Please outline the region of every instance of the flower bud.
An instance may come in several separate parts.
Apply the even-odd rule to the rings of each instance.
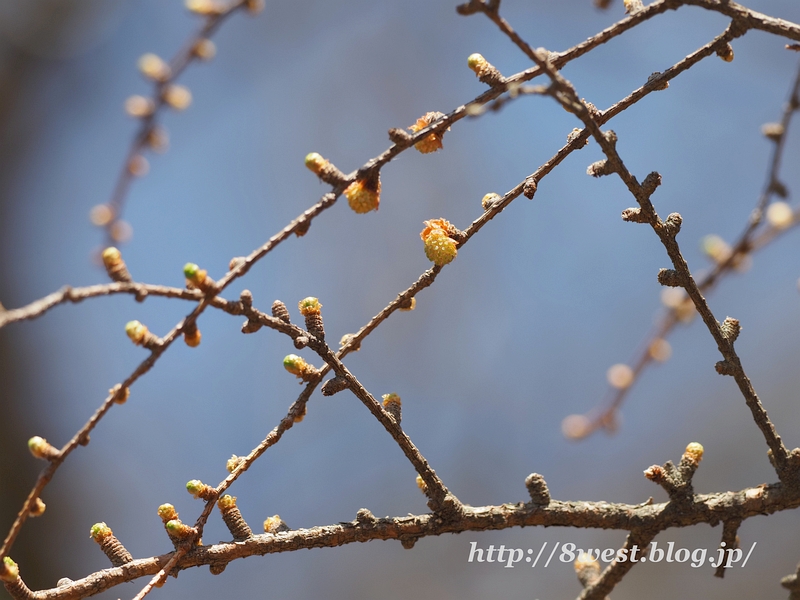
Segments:
[[[270,517],[265,520],[263,525],[265,533],[270,533],[274,534],[286,531],[289,531],[289,528],[279,515],[275,515]]]
[[[244,461],[244,458],[233,454],[226,463],[226,470],[231,473]]]
[[[149,331],[147,327],[137,320],[127,322],[125,329],[126,333],[131,340],[135,345],[139,345],[151,350],[161,344],[161,340]]]
[[[374,210],[378,210],[380,202],[380,197],[381,185],[379,175],[365,179],[359,179],[348,186],[344,191],[350,207],[353,211],[359,214],[363,214]]]
[[[302,357],[292,354],[285,356],[283,363],[285,369],[290,373],[305,381],[311,380],[318,372],[316,368],[306,362]]]
[[[216,282],[207,275],[207,271],[204,269],[200,269],[198,265],[194,263],[186,263],[183,270],[186,280],[186,284],[189,289],[199,289],[206,293],[216,293]]]
[[[216,54],[216,47],[213,41],[206,38],[202,38],[197,41],[192,50],[192,53],[201,60],[208,61],[214,58]]]
[[[124,106],[126,113],[130,116],[136,118],[144,118],[150,116],[155,110],[155,105],[152,99],[139,95],[132,95],[126,99]]]
[[[696,464],[699,464],[703,457],[704,449],[702,445],[693,441],[692,443],[688,444],[685,450],[683,457],[692,462]]]
[[[148,53],[141,56],[138,62],[138,67],[141,73],[146,77],[157,82],[163,82],[169,79],[171,75],[171,70],[169,66],[163,59],[152,53]]]
[[[118,282],[132,282],[132,279],[121,256],[121,252],[115,247],[112,246],[105,249],[102,253],[102,260],[108,274],[111,279]]]
[[[481,202],[482,208],[486,211],[493,207],[501,198],[500,194],[494,193],[488,193],[482,198]]]
[[[52,460],[58,457],[59,451],[45,440],[45,439],[39,436],[33,436],[28,441],[28,446],[32,455],[37,458],[47,460]]]
[[[400,396],[396,392],[382,395],[382,406],[394,419],[398,426],[401,422],[402,416],[401,412],[402,406],[402,402]]]
[[[113,534],[112,529],[102,522],[94,524],[90,531],[90,537],[96,542],[109,559],[114,567],[118,567],[133,561],[133,557],[122,544]]]
[[[503,75],[479,53],[474,53],[469,56],[467,62],[468,66],[478,77],[481,82],[491,86],[496,86],[502,84],[504,80]]]
[[[306,328],[308,332],[319,340],[324,341],[325,336],[324,327],[321,315],[321,304],[317,298],[313,297],[308,297],[298,302],[298,307],[301,313],[305,318]]]
[[[223,13],[224,7],[215,0],[186,0],[185,5],[188,10],[196,14],[207,16],[213,16]]]
[[[429,153],[437,151],[443,147],[442,140],[445,131],[438,133],[431,133],[421,140],[417,142],[414,146],[420,153]],[[428,112],[417,120],[414,125],[408,128],[415,133],[427,127],[436,121],[445,116],[442,112]]]
[[[442,266],[452,261],[457,256],[457,243],[450,235],[455,228],[447,221],[443,219],[435,219],[423,222],[426,226],[421,233],[420,236],[424,243],[426,257],[438,266]]]
[[[34,499],[33,506],[29,508],[28,514],[32,517],[38,517],[44,515],[46,508],[46,504],[38,497]]]
[[[176,84],[169,84],[164,89],[162,93],[162,98],[165,103],[174,109],[180,111],[187,109],[190,105],[192,101],[192,95],[189,89],[184,86]]]
[[[17,564],[11,558],[6,556],[0,565],[0,581],[11,583],[19,579],[19,569]]]
[[[342,172],[326,159],[316,152],[311,152],[305,156],[305,166],[319,177],[323,181],[332,185],[336,185],[346,177]]]
[[[229,495],[224,495],[218,500],[217,505],[224,521],[235,541],[243,541],[253,536],[252,531],[245,521],[241,513],[236,504],[236,497]]]
[[[186,485],[187,491],[196,499],[208,500],[216,496],[216,488],[206,484],[199,480],[190,480]]]
[[[173,505],[168,503],[166,503],[159,506],[157,510],[159,516],[164,524],[173,519],[178,519],[178,513]]]
[[[732,47],[729,42],[722,46],[716,50],[716,54],[723,60],[726,62],[732,62],[734,59],[734,53]]]

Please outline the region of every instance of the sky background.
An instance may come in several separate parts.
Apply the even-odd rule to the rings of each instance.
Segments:
[[[777,480],[765,456],[767,448],[732,380],[715,374],[718,351],[701,322],[675,330],[670,361],[647,371],[628,398],[616,436],[600,433],[578,444],[562,437],[561,420],[596,406],[607,390],[606,369],[633,356],[661,306],[657,270],[670,265],[651,229],[622,222],[619,212],[635,203],[617,177],[592,179],[585,168],[602,156],[592,142],[543,180],[533,201],[520,197],[467,244],[431,287],[418,294],[416,311],[395,313],[345,362],[374,396],[396,391],[403,399],[403,427],[451,490],[471,506],[526,501],[525,476],[542,473],[555,499],[637,503],[667,495],[641,475],[644,468],[678,458],[689,441],[701,442],[707,452],[694,480],[697,493],[735,490]],[[388,147],[387,129],[408,126],[427,111],[449,112],[486,89],[466,66],[467,55],[478,51],[507,75],[530,67],[528,59],[483,16],[457,16],[452,1],[271,1],[257,18],[236,14],[216,34],[217,58],[191,67],[180,80],[195,97],[188,111],[163,115],[172,142],[166,155],[150,155],[151,172],[133,185],[125,212],[134,236],[121,250],[136,281],[183,286],[182,265],[195,261],[218,279],[232,257],[250,253],[329,190],[302,165],[307,152],[318,151],[348,173]],[[16,308],[60,288],[108,281],[91,259],[104,237],[87,219],[90,208],[107,200],[137,124],[121,110],[126,97],[151,91],[136,70],[137,57],[149,51],[170,58],[200,23],[178,0],[36,0],[0,2],[0,303]],[[240,318],[209,310],[198,321],[204,340],[196,350],[177,342],[92,433],[91,443],[72,455],[43,494],[47,513],[26,525],[12,554],[32,589],[51,588],[61,576],[77,579],[109,565],[88,534],[91,524],[104,520],[137,559],[171,550],[156,514],[157,505],[170,501],[192,523],[202,508],[183,488],[190,478],[218,484],[230,454],[247,454],[278,423],[302,387],[280,367],[283,356],[296,351],[288,338],[268,329],[243,337]],[[481,214],[480,198],[488,192],[506,193],[557,151],[578,121],[547,98],[525,97],[479,119],[460,120],[444,138],[444,150],[427,156],[409,150],[383,169],[380,211],[358,216],[342,201],[318,217],[304,239],[290,238],[224,292],[231,299],[247,288],[263,311],[280,298],[300,323],[295,303],[308,295],[320,297],[329,341],[357,330],[429,267],[419,237],[423,220],[444,217],[463,229]],[[709,267],[699,241],[711,232],[730,240],[742,229],[764,183],[771,147],[759,127],[779,117],[799,60],[778,37],[754,31],[735,41],[732,64],[712,56],[612,121],[621,155],[638,179],[657,169],[664,179],[653,200],[659,213],[681,212],[684,224],[678,242],[695,273]],[[601,548],[621,546],[625,532],[530,528],[422,539],[410,552],[393,540],[237,560],[216,578],[204,568],[185,571],[152,598],[461,598],[572,599],[581,591],[571,565],[554,563],[546,570],[467,564],[470,542],[538,549],[545,540]],[[0,529],[6,532],[41,467],[24,446],[32,434],[63,446],[118,383],[147,356],[123,334],[126,321],[137,319],[162,336],[191,310],[186,302],[116,296],[56,308],[40,318],[0,330]],[[382,427],[350,393],[325,398],[315,393],[306,417],[229,489],[254,530],[276,512],[294,529],[351,520],[362,506],[379,516],[428,512],[413,469]],[[709,298],[718,320],[730,314],[744,325],[736,350],[787,446],[799,446],[800,238],[792,232],[755,256],[750,272],[729,277]],[[743,547],[759,542],[747,566],[715,579],[713,569],[661,564],[637,566],[613,592],[614,599],[786,597],[778,581],[800,561],[799,514],[788,512],[746,520],[739,531]],[[686,6],[649,21],[565,67],[563,72],[585,99],[604,109],[725,30],[725,17]],[[564,51],[623,17],[621,1],[600,12],[587,0],[505,1],[501,12],[532,46]],[[691,548],[717,548],[721,527],[664,531],[656,541]],[[781,178],[792,192],[799,187],[800,137],[791,130]],[[800,23],[797,0],[747,0],[751,8]],[[215,512],[205,529],[206,544],[231,537]],[[104,599],[134,597],[144,578],[97,596]]]

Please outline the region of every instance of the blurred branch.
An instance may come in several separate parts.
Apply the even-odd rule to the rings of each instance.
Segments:
[[[30,446],[37,457],[48,460],[0,549],[0,558],[5,558],[43,490],[72,450],[89,442],[89,434],[113,405],[126,401],[131,385],[149,370],[180,334],[193,346],[200,342],[197,319],[209,306],[247,319],[242,332],[253,333],[264,326],[290,337],[298,349],[308,346],[326,362],[320,370],[295,357],[284,366],[308,384],[278,425],[251,453],[231,466],[229,475],[216,487],[190,481],[205,504],[193,528],[169,519],[183,528],[170,535],[176,550],[164,556],[114,562],[120,565],[50,590],[30,592],[8,562],[0,563],[0,577],[14,598],[61,599],[82,597],[146,575],[154,576],[135,598],[141,599],[170,574],[192,566],[209,565],[218,573],[229,561],[246,556],[379,539],[398,539],[409,549],[418,538],[440,534],[534,525],[629,530],[626,547],[644,546],[665,528],[726,522],[724,538],[729,540],[742,520],[756,515],[795,508],[800,504],[800,450],[787,451],[756,395],[733,347],[740,325],[734,318],[717,323],[682,255],[676,239],[683,219],[675,212],[662,221],[649,199],[662,180],[653,172],[640,184],[626,167],[616,149],[616,134],[599,129],[609,120],[654,91],[665,89],[671,79],[714,53],[727,60],[733,56],[728,42],[752,29],[762,29],[792,39],[800,39],[800,26],[756,13],[731,2],[658,0],[565,52],[553,53],[530,47],[499,14],[499,2],[473,0],[459,8],[461,13],[484,12],[537,66],[506,78],[480,55],[471,55],[468,65],[490,89],[447,115],[429,113],[412,128],[413,134],[391,129],[392,146],[347,176],[314,152],[307,157],[306,163],[332,190],[246,257],[233,258],[228,271],[216,282],[195,264],[184,268],[189,290],[133,282],[117,250],[105,267],[115,283],[83,288],[66,288],[22,308],[0,312],[0,325],[37,317],[58,304],[118,293],[133,294],[139,302],[151,294],[197,302],[191,312],[162,338],[148,331],[141,323],[131,322],[126,329],[133,342],[151,352],[127,378],[112,388],[99,409],[63,448]],[[688,447],[677,468],[671,462],[648,469],[645,474],[668,491],[668,503],[637,505],[551,501],[542,477],[530,479],[531,502],[472,508],[455,498],[400,426],[399,402],[394,413],[377,401],[341,361],[349,352],[357,350],[366,337],[398,309],[412,308],[415,295],[432,284],[439,272],[478,231],[521,194],[532,199],[539,182],[573,151],[584,147],[590,136],[598,142],[606,158],[589,166],[590,175],[618,174],[640,206],[624,211],[624,220],[650,224],[664,246],[674,268],[658,273],[661,284],[683,288],[705,322],[723,358],[716,370],[734,377],[766,441],[780,482],[739,491],[695,496],[690,482],[703,451]],[[291,323],[286,306],[276,301],[271,316],[253,307],[252,293],[244,291],[237,302],[219,296],[227,287],[291,235],[303,236],[315,217],[334,205],[342,193],[357,213],[378,208],[381,168],[411,146],[425,153],[441,147],[441,138],[449,127],[466,116],[475,117],[527,93],[548,94],[581,120],[585,129],[572,131],[564,148],[504,195],[485,200],[484,212],[462,232],[444,219],[427,220],[422,233],[426,254],[434,264],[358,332],[344,338],[338,353],[325,343],[319,302],[310,297],[305,329]],[[380,422],[418,472],[421,490],[428,496],[432,514],[377,519],[363,508],[352,523],[289,531],[278,525],[264,535],[245,536],[235,544],[198,545],[205,525],[222,493],[304,415],[310,394],[330,370],[336,374],[323,388],[323,393],[350,389]],[[565,64],[645,20],[684,4],[693,4],[728,15],[734,19],[725,32],[604,111],[582,99],[558,70]],[[133,173],[130,161],[137,157],[152,133],[156,111],[169,102],[164,93],[195,55],[195,46],[237,8],[253,8],[254,0],[246,0],[209,13],[205,26],[166,68],[155,62],[153,109],[144,116],[109,206],[113,220],[117,220]],[[635,563],[617,561],[596,577],[585,578],[582,598],[604,598]],[[544,73],[550,83],[530,90],[519,85]],[[769,189],[775,190],[777,165]]]
[[[800,66],[798,70],[780,120],[777,124],[768,124],[763,127],[765,133],[774,143],[764,187],[743,231],[731,247],[725,247],[711,254],[717,261],[711,271],[699,278],[698,289],[704,293],[710,292],[719,281],[747,262],[749,256],[800,224],[800,206],[794,208],[791,217],[764,224],[764,216],[768,206],[783,188],[779,176],[780,166],[792,117],[800,106]],[[579,426],[570,427],[571,438],[584,438],[601,428],[613,429],[620,407],[643,371],[658,358],[658,354],[653,352],[653,345],[666,338],[680,322],[685,322],[694,316],[694,311],[687,312],[685,303],[676,297],[674,306],[664,311],[658,318],[658,323],[648,335],[631,361],[632,377],[630,384],[622,387],[612,387],[601,404],[603,408],[595,408],[581,420]],[[576,423],[576,416],[567,417]]]

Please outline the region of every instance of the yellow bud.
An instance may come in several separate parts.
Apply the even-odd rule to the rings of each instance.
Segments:
[[[379,177],[372,180],[358,180],[349,185],[344,191],[346,197],[349,205],[352,210],[359,214],[363,214],[375,210],[379,209],[381,185]]]
[[[138,67],[142,74],[148,78],[158,82],[163,82],[170,78],[171,74],[171,69],[165,61],[153,53],[148,53],[139,58]]]
[[[184,86],[176,84],[170,84],[163,90],[163,99],[168,105],[177,110],[184,110],[189,107],[192,101],[192,96],[190,90]]]
[[[149,116],[155,111],[155,103],[150,99],[140,95],[132,95],[125,102],[125,112],[132,117],[139,118],[143,118]]]
[[[684,455],[685,457],[695,463],[698,463],[702,460],[704,452],[704,448],[700,443],[693,442],[688,444],[685,450]]]
[[[213,59],[216,54],[216,46],[210,39],[202,38],[197,42],[193,48],[193,54],[202,60],[207,61]]]

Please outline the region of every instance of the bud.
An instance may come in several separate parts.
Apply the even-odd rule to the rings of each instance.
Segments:
[[[173,519],[166,522],[165,527],[169,536],[174,543],[180,542],[187,539],[196,534],[196,529],[193,527],[183,523],[178,519]]]
[[[247,11],[252,15],[257,14],[264,10],[265,4],[264,0],[245,0],[244,4]]]
[[[394,419],[398,426],[401,422],[402,417],[401,413],[402,403],[400,396],[395,393],[391,393],[382,395],[382,406]]]
[[[217,505],[221,513],[223,520],[231,533],[235,541],[243,541],[253,536],[252,531],[243,518],[236,504],[236,497],[226,494],[218,500]]]
[[[41,499],[37,497],[34,501],[33,506],[29,508],[28,514],[32,517],[38,517],[43,515],[46,509],[46,505]]]
[[[202,38],[197,41],[192,50],[192,53],[201,60],[208,61],[214,58],[216,54],[216,47],[213,41],[206,38]]]
[[[228,460],[226,463],[226,470],[231,474],[245,459],[234,454]]]
[[[19,569],[17,564],[9,557],[4,557],[1,565],[0,566],[0,581],[8,583],[12,583],[18,580],[19,576]]]
[[[702,445],[693,441],[692,443],[688,444],[683,455],[683,458],[692,462],[696,464],[700,463],[703,457],[704,449]]]
[[[615,364],[610,367],[607,372],[607,379],[610,385],[618,389],[624,389],[630,386],[634,380],[634,373],[630,366],[623,364]]]
[[[732,47],[729,42],[722,46],[716,50],[716,54],[723,60],[726,62],[732,62],[734,59],[734,53]]]
[[[318,372],[316,368],[306,362],[302,357],[292,354],[285,356],[283,362],[284,368],[290,373],[305,381],[311,380]]]
[[[298,304],[298,308],[301,313],[304,317],[315,314],[320,314],[322,306],[317,297],[308,297],[301,300]]]
[[[118,567],[133,561],[133,557],[121,543],[113,534],[112,529],[102,522],[92,526],[90,532],[90,537],[96,542],[109,559],[114,567]]]
[[[648,78],[646,83],[649,84],[659,80],[663,74],[660,72],[653,72]],[[655,84],[654,90],[659,91],[667,89],[669,86],[669,81],[660,81]]]
[[[794,222],[794,213],[791,207],[787,202],[781,201],[776,201],[769,205],[766,212],[766,218],[768,223],[777,230],[783,230],[789,228]]]
[[[37,458],[47,460],[53,460],[59,456],[59,451],[45,440],[45,439],[39,436],[33,436],[28,441],[28,446],[32,455]]]
[[[480,81],[488,85],[493,86],[501,85],[504,80],[503,75],[479,53],[474,53],[469,56],[467,62],[468,66],[478,77]]]
[[[542,475],[535,473],[531,473],[525,480],[525,484],[531,498],[532,503],[536,505],[548,505],[551,500],[549,489]]]
[[[157,510],[159,516],[164,524],[171,520],[178,519],[178,513],[173,505],[168,503],[166,503],[159,506]]]
[[[329,161],[316,152],[311,152],[305,156],[305,166],[319,177],[323,181],[332,185],[336,185],[345,179],[345,175]]]
[[[279,300],[275,300],[272,305],[271,309],[273,317],[280,319],[286,323],[290,323],[290,316],[289,312],[287,308],[283,302]]]
[[[199,289],[206,293],[214,293],[217,291],[216,282],[207,275],[207,271],[204,269],[200,269],[198,265],[194,263],[186,263],[183,270],[186,280],[186,284],[189,289]]]
[[[431,133],[421,140],[417,142],[414,146],[420,153],[431,153],[443,148],[442,140],[444,131],[440,133]],[[427,127],[436,121],[445,116],[442,112],[428,112],[417,120],[414,125],[408,128],[415,133]]]
[[[131,175],[135,177],[144,177],[149,171],[149,162],[142,154],[135,154],[130,160],[128,164],[128,170]],[[117,237],[114,241],[120,241]]]
[[[191,325],[186,327],[183,332],[184,341],[186,345],[193,348],[199,346],[201,342],[202,335],[199,329],[196,325],[196,323],[192,323]]]
[[[140,71],[144,76],[157,82],[163,82],[169,79],[171,75],[171,70],[169,66],[163,59],[152,53],[147,53],[140,57],[138,63],[138,67]]]
[[[574,568],[577,576],[582,585],[586,587],[593,585],[599,579],[601,570],[600,566],[597,560],[589,553],[581,551],[574,563]],[[628,0],[625,0],[627,6]]]
[[[313,297],[308,297],[298,302],[298,307],[301,313],[305,318],[306,328],[308,332],[319,340],[324,341],[325,334],[324,327],[321,315],[321,304],[317,298]]]
[[[176,110],[182,111],[189,107],[192,101],[192,95],[189,89],[184,86],[176,84],[169,84],[164,89],[162,93],[162,98],[165,103]]]
[[[625,8],[625,12],[628,14],[632,14],[644,8],[642,0],[623,0]]]
[[[666,362],[671,356],[672,351],[671,346],[668,341],[662,338],[655,338],[648,347],[648,353],[651,358],[659,362]]]
[[[130,396],[130,388],[127,387],[123,388],[120,384],[116,384],[113,388],[109,389],[108,394],[114,397],[114,402],[118,404],[123,404],[127,401]]]
[[[216,497],[216,488],[206,484],[199,480],[190,480],[186,485],[187,491],[196,499],[208,500]]]
[[[220,15],[224,9],[216,0],[186,0],[185,5],[188,10],[196,14],[208,16]]]
[[[161,340],[149,331],[147,327],[137,320],[127,322],[125,329],[126,333],[133,343],[151,350],[161,344]]]
[[[779,141],[785,133],[785,127],[780,123],[767,123],[761,126],[761,131],[762,135],[775,142]]]
[[[347,388],[349,384],[346,378],[337,376],[325,382],[321,389],[321,393],[325,396],[331,396]]]
[[[111,208],[105,204],[97,204],[90,210],[89,217],[92,224],[99,227],[105,227],[113,220],[114,214]]]
[[[416,297],[412,297],[406,300],[398,306],[398,309],[402,311],[413,311],[416,306]]]
[[[165,128],[155,125],[149,129],[146,138],[146,142],[149,148],[156,152],[161,153],[165,152],[169,146],[169,136]]]
[[[481,202],[482,208],[486,211],[492,208],[501,198],[500,194],[494,193],[488,193],[482,198]]]
[[[132,279],[122,258],[121,253],[117,248],[112,246],[105,249],[102,253],[102,260],[108,274],[111,279],[118,282],[132,282]]]
[[[289,528],[279,515],[275,515],[270,517],[265,520],[263,525],[265,533],[270,533],[274,534],[282,532],[289,531]]]
[[[667,476],[664,470],[660,465],[654,465],[643,471],[646,478],[658,484],[660,484],[667,481]]]
[[[374,210],[378,210],[380,202],[380,196],[381,186],[379,174],[365,179],[359,179],[348,186],[344,191],[350,207],[353,211],[359,214],[363,214]]]
[[[457,242],[449,236],[451,230],[455,229],[449,222],[443,219],[436,219],[423,222],[426,226],[420,234],[420,236],[424,243],[426,257],[438,266],[442,266],[452,261],[457,256]]]
[[[351,340],[355,338],[356,334],[351,333],[347,333],[341,337],[339,342],[340,348],[343,348],[349,344],[350,344]],[[360,351],[360,343],[359,343],[350,349],[354,352]],[[800,289],[800,282],[798,285]]]
[[[155,111],[155,103],[150,99],[140,95],[134,95],[127,98],[124,105],[125,110],[128,115],[135,118],[144,118],[150,116]]]

